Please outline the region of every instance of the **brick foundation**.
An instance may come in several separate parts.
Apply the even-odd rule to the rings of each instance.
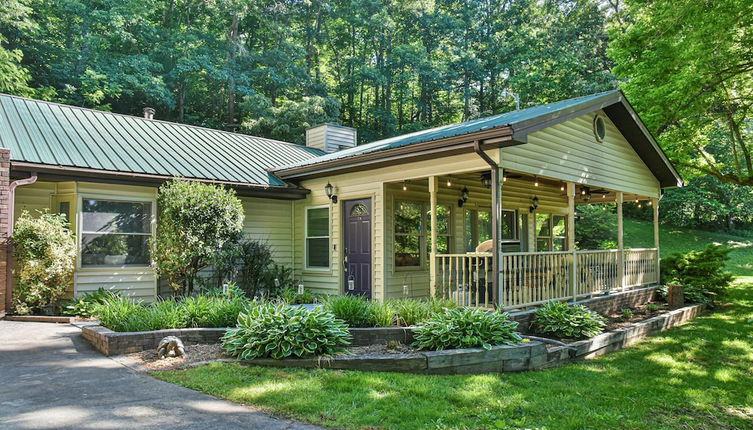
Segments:
[[[9,207],[10,202],[9,197],[10,184],[9,180],[10,170],[10,149],[0,148],[0,318],[4,316],[11,308],[11,293],[8,281],[9,247],[10,247],[8,234],[10,218]]]

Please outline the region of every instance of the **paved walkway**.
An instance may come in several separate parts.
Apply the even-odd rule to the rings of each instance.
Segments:
[[[78,328],[65,324],[0,321],[0,429],[181,429],[280,429],[301,430],[319,428],[269,416],[261,412],[139,374],[94,351],[81,336]]]

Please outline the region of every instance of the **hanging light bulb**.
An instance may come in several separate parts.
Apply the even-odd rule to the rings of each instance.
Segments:
[[[606,198],[606,194],[602,194],[602,198],[605,199]]]
[[[560,191],[565,191],[565,186],[563,183],[560,188]]]
[[[447,186],[448,188],[452,187],[452,185],[451,178],[448,178],[447,181]]]
[[[638,205],[638,208],[642,208],[642,204],[640,202]]]
[[[535,179],[534,186],[537,187],[539,186],[539,182],[537,176]]]
[[[506,182],[507,181],[507,177],[505,176],[503,176],[503,182]]]
[[[582,188],[581,193],[581,195],[586,195],[586,191],[585,188]]]
[[[649,206],[653,205],[652,204],[652,201],[648,201],[647,204]]]
[[[408,187],[407,186],[407,181],[404,181],[403,184],[403,188],[402,186],[403,191],[407,191]]]

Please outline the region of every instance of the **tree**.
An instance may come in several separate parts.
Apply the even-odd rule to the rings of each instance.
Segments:
[[[181,179],[175,179],[165,183],[160,187],[158,195],[158,206],[160,210],[156,237],[152,241],[151,245],[157,273],[165,278],[173,289],[187,295],[192,294],[198,274],[201,270],[211,265],[223,267],[231,263],[242,235],[244,214],[241,202],[236,196],[234,191],[221,186]]]
[[[615,207],[613,205],[598,204],[594,205],[580,205],[578,208],[581,214],[576,220],[575,231],[575,238],[577,249],[608,249],[616,247],[616,216],[613,211],[608,209]]]
[[[28,84],[31,79],[29,72],[22,64],[23,54],[20,49],[7,49],[2,45],[8,42],[7,38],[0,32],[0,92],[24,95],[31,95],[32,91]],[[0,31],[30,31],[35,27],[33,22],[27,17],[31,11],[24,0],[4,0],[0,6]]]
[[[612,30],[609,54],[617,64],[613,71],[624,80],[623,88],[651,131],[655,133],[673,161],[689,175],[711,175],[725,182],[753,187],[753,116],[753,2],[748,0],[690,1],[646,0],[627,0],[627,13]]]
[[[12,239],[15,250],[14,255],[16,264],[14,270],[15,284],[13,298],[13,306],[16,313],[25,314],[42,311],[46,306],[54,303],[63,296],[68,289],[72,287],[76,253],[76,243],[69,227],[69,223],[63,215],[43,212],[36,216],[32,216],[25,210],[17,220]]]

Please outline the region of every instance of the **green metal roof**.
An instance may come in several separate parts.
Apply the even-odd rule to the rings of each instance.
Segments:
[[[278,166],[274,171],[279,171],[362,155],[408,146],[414,144],[463,135],[500,127],[510,126],[571,109],[620,92],[619,89],[587,96],[579,97],[501,114],[434,128],[403,135],[396,136],[313,158]]]
[[[322,151],[299,145],[235,133],[106,112],[0,94],[0,146],[11,150],[11,161],[57,166],[167,176],[173,176],[267,186],[286,186],[287,184],[268,172],[270,167],[317,158]]]

